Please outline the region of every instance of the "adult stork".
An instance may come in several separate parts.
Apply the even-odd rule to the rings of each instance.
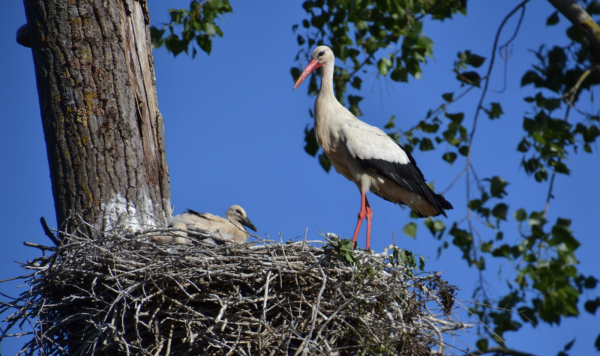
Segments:
[[[426,183],[423,175],[412,156],[380,129],[367,124],[359,120],[336,100],[333,89],[333,79],[335,56],[328,46],[318,46],[312,53],[312,58],[294,85],[293,89],[297,88],[316,68],[321,68],[321,85],[319,94],[316,100],[314,114],[316,139],[338,173],[355,183],[361,192],[361,207],[353,238],[354,247],[363,219],[367,217],[367,237],[366,248],[369,250],[372,219],[373,214],[365,193],[370,191],[388,201],[409,207],[420,217],[436,216],[441,214],[446,216],[444,210],[453,209],[452,205],[442,196],[432,191]]]

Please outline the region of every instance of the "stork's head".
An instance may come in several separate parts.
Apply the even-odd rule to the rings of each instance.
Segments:
[[[294,86],[293,89],[297,88],[314,70],[325,65],[334,65],[335,57],[332,50],[326,46],[322,45],[315,48],[312,53],[312,58],[301,74]]]
[[[330,61],[331,61],[335,60],[333,52],[328,46],[322,45],[315,48],[312,53],[312,59],[318,61],[319,63],[319,67]]]
[[[246,212],[241,206],[237,205],[233,205],[226,211],[226,218],[232,221],[238,222],[254,231],[257,231],[256,227],[253,224],[248,218]]]

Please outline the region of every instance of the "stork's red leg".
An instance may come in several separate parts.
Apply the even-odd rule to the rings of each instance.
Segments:
[[[366,199],[366,193],[362,192],[361,193],[361,209],[358,215],[358,221],[355,230],[353,240],[353,246],[355,249],[358,235],[361,225],[366,215],[367,217],[368,215],[366,206],[368,206],[368,203]],[[368,227],[368,232],[370,232],[370,218],[367,219],[368,224],[367,229]],[[370,207],[367,209],[370,211]]]
[[[367,236],[366,249],[369,250],[370,246],[371,229],[373,212],[365,195],[366,210],[367,226]]]

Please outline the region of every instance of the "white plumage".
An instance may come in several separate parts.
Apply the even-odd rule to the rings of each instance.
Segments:
[[[214,244],[221,242],[229,241],[237,243],[242,243],[246,242],[248,238],[248,234],[244,228],[244,225],[256,232],[256,228],[248,218],[244,209],[238,205],[233,205],[228,209],[224,218],[208,213],[200,213],[189,209],[185,212],[172,218],[169,223],[170,227],[178,228],[184,230],[199,230],[210,233],[213,238],[208,238],[202,241]],[[189,244],[192,242],[185,231],[175,232],[180,236],[155,236],[151,239],[156,242],[164,243],[183,244]]]
[[[365,194],[370,191],[391,202],[409,206],[419,217],[445,215],[444,209],[452,209],[452,205],[440,195],[433,192],[427,185],[421,172],[412,156],[380,129],[369,125],[359,120],[336,100],[333,88],[333,77],[335,58],[331,49],[326,46],[319,46],[312,53],[312,58],[295,84],[294,89],[300,85],[316,68],[322,68],[320,92],[315,103],[315,131],[316,139],[338,173],[355,183],[361,192],[361,208],[353,239],[355,244],[363,219],[367,217],[367,241],[366,248],[369,250],[372,213]]]

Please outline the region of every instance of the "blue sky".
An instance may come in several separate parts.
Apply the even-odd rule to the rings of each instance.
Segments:
[[[154,52],[159,107],[164,118],[172,200],[176,214],[187,208],[222,215],[231,204],[242,205],[262,236],[285,240],[302,237],[308,228],[308,238],[319,238],[318,230],[351,238],[361,200],[355,185],[336,173],[324,173],[315,159],[304,152],[304,128],[312,122],[308,113],[316,98],[308,96],[306,84],[292,92],[293,81],[290,74],[298,48],[291,27],[306,17],[299,1],[232,1],[234,12],[222,19],[223,38],[214,39],[211,56],[200,53],[195,60],[181,54],[176,60],[162,48]],[[0,134],[1,197],[1,219],[4,245],[0,252],[0,280],[24,273],[14,261],[27,261],[40,252],[23,246],[23,241],[50,244],[38,221],[43,215],[53,228],[56,224],[31,51],[15,43],[16,29],[26,22],[22,2],[3,2],[0,18],[1,74],[0,98],[3,128]],[[434,56],[424,68],[423,79],[398,84],[369,73],[363,86],[362,121],[381,127],[395,114],[397,127],[405,130],[424,118],[427,111],[442,104],[441,94],[459,89],[451,70],[458,51],[467,49],[489,58],[497,26],[518,1],[469,1],[468,14],[443,23],[426,22],[425,33],[434,40]],[[548,2],[537,0],[528,5],[523,27],[514,43],[513,54],[508,66],[507,89],[504,93],[490,92],[486,102],[501,101],[505,113],[500,120],[480,119],[474,144],[473,162],[480,178],[498,175],[509,181],[510,216],[518,208],[542,210],[549,184],[538,184],[518,167],[522,155],[515,150],[521,136],[522,116],[533,109],[521,99],[533,89],[520,87],[520,77],[535,59],[529,49],[537,49],[541,43],[567,45],[564,29],[568,22],[563,18],[557,27],[545,28],[545,20],[553,11]],[[548,218],[553,223],[557,217],[572,217],[574,234],[583,244],[578,253],[581,273],[598,275],[600,242],[595,224],[598,218],[600,158],[597,152],[570,157],[571,177],[557,176]],[[427,270],[444,272],[443,278],[460,288],[458,299],[471,301],[478,274],[466,267],[460,253],[451,247],[436,260],[438,243],[420,224],[416,240],[402,234],[402,228],[409,220],[407,211],[371,195],[370,202],[374,212],[372,246],[377,252],[392,243],[392,230],[400,246],[427,257]],[[564,320],[560,327],[524,327],[520,333],[507,333],[508,346],[541,355],[554,354],[575,337],[572,355],[591,354],[600,323],[582,309],[581,318]],[[440,159],[441,150],[413,154],[428,181],[434,181],[437,191],[447,189],[465,163],[457,161],[452,167]],[[489,260],[485,276],[489,294],[499,296],[506,293],[505,282],[498,276],[514,278],[514,264]],[[447,225],[466,216],[466,184],[463,177],[445,196],[456,208],[448,213]],[[168,21],[167,8],[188,6],[189,1],[150,1],[152,24]],[[470,128],[480,92],[473,91],[448,111],[465,111],[466,127]],[[518,242],[517,223],[511,217],[503,225],[508,243]],[[23,340],[6,340],[1,344],[2,355],[14,355]],[[503,63],[498,62],[490,87],[499,91],[503,85]],[[2,284],[1,292],[14,295],[22,291],[15,284]],[[477,338],[466,333],[456,338],[471,346]],[[490,240],[495,232],[479,226],[485,240]],[[359,245],[365,247],[365,227],[359,236]],[[596,297],[597,292],[585,294],[581,301]],[[464,347],[458,340],[448,342]],[[470,320],[463,312],[461,320]]]

